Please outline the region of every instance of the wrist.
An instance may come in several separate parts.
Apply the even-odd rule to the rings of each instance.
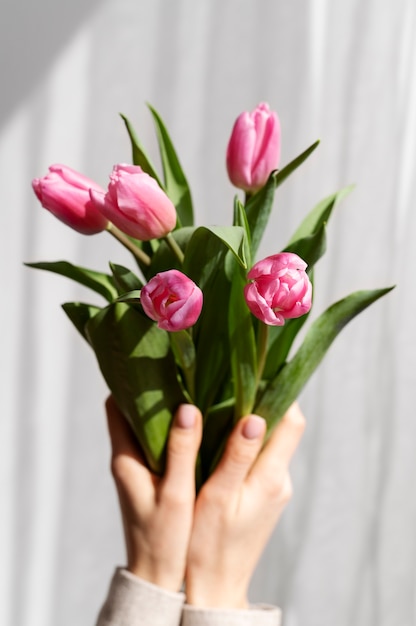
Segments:
[[[141,564],[128,564],[125,569],[138,578],[154,585],[166,591],[173,592],[178,592],[181,588],[183,579],[178,576],[179,575],[148,566],[146,567]]]
[[[205,580],[197,577],[197,581],[187,578],[186,583],[186,604],[203,609],[249,609],[249,604],[247,598],[247,588],[240,589],[236,586],[231,584],[226,584],[223,577],[219,576],[214,580]]]

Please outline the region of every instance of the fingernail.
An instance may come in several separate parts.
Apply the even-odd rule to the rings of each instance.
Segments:
[[[253,440],[258,438],[264,434],[265,426],[265,420],[258,416],[250,416],[244,424],[242,430],[242,435],[247,439]]]
[[[195,424],[196,418],[196,414],[195,407],[189,404],[185,404],[180,407],[177,413],[176,420],[176,425],[180,428],[187,429],[191,429]]]

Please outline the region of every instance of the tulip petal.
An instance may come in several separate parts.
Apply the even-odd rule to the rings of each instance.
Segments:
[[[271,172],[278,167],[280,155],[280,123],[276,113],[272,111],[266,103],[260,103],[252,113],[244,112],[236,119],[228,145],[226,159],[228,175],[232,183],[237,187],[249,192],[255,192],[265,185]]]
[[[153,179],[139,167],[120,164],[115,166],[111,175],[104,206],[101,207],[102,212],[122,231],[133,237],[144,241],[165,236],[176,226],[176,211],[174,205],[154,179]]]
[[[91,188],[100,191],[102,191],[101,187],[94,181],[88,178],[82,174],[71,168],[67,166],[59,164],[54,164],[49,167],[49,171],[56,174],[62,180],[72,187],[80,189],[84,191]]]
[[[32,184],[33,190],[43,206],[61,221],[80,233],[88,235],[95,234],[105,229],[108,222],[91,201],[89,192],[91,188],[99,192],[103,191],[97,184],[81,174],[63,165],[56,164],[49,167],[49,174],[40,179],[33,179]]]
[[[195,324],[201,312],[203,301],[202,292],[193,281],[181,272],[173,269],[156,274],[141,290],[141,302],[144,312],[158,324],[159,328],[170,331],[177,331],[184,330]]]
[[[263,322],[270,325],[284,325],[284,320],[301,316],[310,310],[312,302],[312,286],[308,276],[305,271],[307,264],[295,254],[285,252],[265,258],[254,265],[246,277],[253,282],[246,285],[244,293],[247,305],[252,313]]]

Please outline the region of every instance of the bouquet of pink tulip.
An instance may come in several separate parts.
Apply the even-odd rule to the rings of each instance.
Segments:
[[[313,268],[326,248],[326,225],[335,205],[350,189],[345,189],[321,201],[305,218],[283,251],[252,265],[270,214],[276,188],[316,149],[318,141],[282,169],[277,169],[280,155],[280,126],[277,114],[261,103],[253,112],[239,115],[229,141],[226,162],[231,183],[245,192],[244,201],[235,196],[232,226],[194,226],[192,201],[189,187],[166,127],[157,112],[152,109],[164,172],[161,180],[127,119],[123,117],[132,145],[134,165],[115,165],[106,192],[91,180],[63,165],[53,165],[45,178],[33,180],[33,188],[42,205],[69,226],[86,235],[107,230],[133,253],[139,271],[110,263],[111,273],[96,272],[64,261],[28,265],[64,275],[96,291],[108,302],[102,308],[81,302],[63,304],[66,314],[94,351],[105,380],[136,435],[150,467],[159,474],[163,469],[165,444],[174,411],[181,402],[194,402],[204,414],[204,432],[197,470],[198,485],[206,479],[217,462],[227,436],[236,420],[253,411],[262,415],[271,430],[305,385],[339,331],[355,316],[390,289],[357,292],[332,305],[313,322],[295,353],[291,350],[294,339],[305,322],[312,305]]]

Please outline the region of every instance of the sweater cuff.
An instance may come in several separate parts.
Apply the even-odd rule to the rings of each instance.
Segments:
[[[202,609],[189,605],[185,605],[183,610],[181,626],[281,626],[281,610],[276,607],[268,605],[251,605],[249,609],[245,610],[229,609]]]
[[[96,626],[130,626],[134,624],[139,624],[143,626],[179,626],[185,597],[183,593],[170,592],[141,579],[124,569],[117,568],[111,582],[106,600],[100,612]]]

